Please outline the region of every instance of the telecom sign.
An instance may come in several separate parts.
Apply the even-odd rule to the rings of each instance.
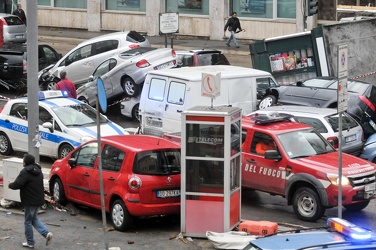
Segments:
[[[174,33],[178,32],[179,28],[179,17],[178,13],[160,13],[160,25],[159,23],[160,28],[160,32],[164,34],[170,33]]]
[[[217,73],[216,75],[212,74],[203,73],[202,76],[201,95],[204,96],[212,98],[214,98],[220,95],[220,89],[221,73]]]
[[[338,100],[338,112],[343,112],[347,110],[348,94],[347,88],[348,68],[348,46],[346,45],[339,45],[338,48]]]

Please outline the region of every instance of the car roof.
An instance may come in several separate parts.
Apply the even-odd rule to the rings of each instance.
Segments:
[[[110,38],[115,39],[119,39],[128,35],[130,31],[118,31],[120,32],[115,32],[103,35],[98,36],[87,40],[82,42],[76,46],[80,46],[93,43],[104,40],[108,40]]]
[[[148,72],[148,74],[153,75],[163,75],[169,77],[173,77],[189,81],[202,81],[202,73],[213,74],[221,73],[221,79],[231,79],[236,76],[237,77],[263,76],[271,76],[270,73],[263,71],[245,67],[226,65],[205,65],[207,66],[187,67],[168,69],[166,69],[155,71]]]
[[[214,49],[200,49],[202,50],[196,49],[192,49],[194,50],[176,50],[176,53],[179,54],[190,54],[194,53],[198,54],[215,53],[222,54],[222,51]]]
[[[17,16],[12,14],[4,13],[0,13],[0,18],[3,17],[19,17]]]
[[[52,98],[39,100],[39,104],[40,104],[43,106],[53,107],[64,106],[79,104],[83,103],[82,102],[76,99],[65,97],[61,97],[59,98]],[[22,98],[13,99],[7,102],[11,103],[26,102],[27,104],[27,97],[20,97]]]
[[[265,121],[270,118],[261,117],[257,118],[259,117],[252,115],[250,116],[243,116],[242,121],[242,127],[245,128],[256,128],[259,130],[265,131],[269,131],[273,134],[280,134],[293,131],[312,128],[312,127],[306,124],[292,121],[291,122],[289,117],[278,117],[275,121],[271,120],[272,121]],[[258,123],[259,118],[262,122]]]
[[[159,137],[147,135],[116,135],[112,136],[106,136],[101,138],[102,143],[107,143],[116,144],[120,148],[126,148],[131,150],[135,152],[139,152],[152,150],[167,149],[180,149],[180,146],[173,142]]]
[[[264,109],[255,111],[254,113],[264,113],[264,111],[274,111],[284,113],[282,112],[287,112],[296,114],[307,115],[328,116],[338,114],[337,109],[329,108],[308,107],[307,106],[287,105],[282,105],[280,106],[274,106],[268,107]]]

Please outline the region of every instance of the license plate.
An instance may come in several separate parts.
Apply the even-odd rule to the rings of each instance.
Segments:
[[[375,122],[371,119],[370,118],[369,123],[374,130],[376,130],[376,126]]]
[[[375,189],[375,183],[371,183],[373,184],[365,185],[365,192],[374,191]]]
[[[356,140],[356,135],[350,135],[352,136],[345,137],[345,143],[351,142]]]
[[[157,197],[159,198],[163,198],[176,197],[180,196],[180,190],[160,190],[162,191],[157,191]]]
[[[155,127],[162,127],[162,121],[156,121],[151,119],[147,119],[146,121],[147,125]]]
[[[15,38],[19,39],[20,38],[24,38],[24,36],[22,35],[16,35]]]
[[[157,69],[160,70],[168,67],[172,67],[173,66],[173,62],[170,62],[157,66]]]

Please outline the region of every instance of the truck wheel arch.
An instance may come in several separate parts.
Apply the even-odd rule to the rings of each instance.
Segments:
[[[292,205],[293,196],[295,192],[299,187],[306,186],[311,186],[317,193],[320,199],[322,205],[326,207],[329,207],[328,200],[328,198],[325,187],[323,185],[317,178],[311,175],[307,174],[296,174],[290,178],[287,182],[285,193],[287,200],[288,205]]]

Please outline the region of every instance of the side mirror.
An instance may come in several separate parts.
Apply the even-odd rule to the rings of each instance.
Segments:
[[[94,76],[92,75],[90,75],[89,78],[89,82],[92,82],[94,80]]]
[[[278,161],[282,159],[282,157],[277,150],[266,150],[265,153],[265,159],[269,159]]]
[[[51,122],[46,122],[42,124],[42,127],[47,128],[49,129],[52,134],[54,132],[53,125]]]
[[[70,158],[68,161],[68,163],[72,169],[73,168],[76,166],[76,159],[75,158]]]

